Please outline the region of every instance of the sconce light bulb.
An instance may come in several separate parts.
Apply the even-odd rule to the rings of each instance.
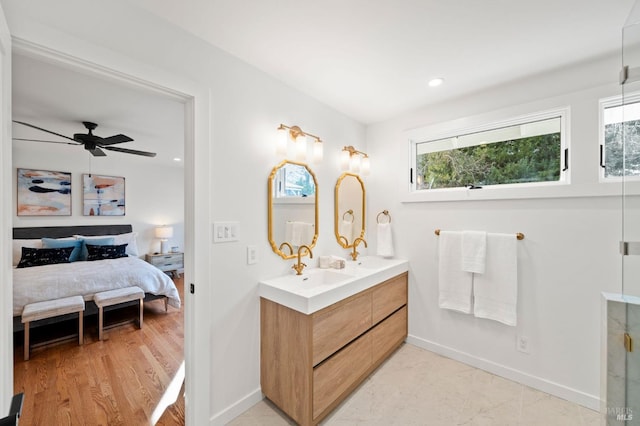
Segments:
[[[362,158],[361,165],[361,171],[362,175],[367,176],[370,174],[370,161],[368,156],[364,156],[366,157]]]
[[[313,160],[316,164],[321,162],[323,158],[323,145],[321,141],[317,140],[313,143]]]
[[[280,127],[277,132],[276,143],[276,154],[279,156],[287,156],[287,137],[288,139],[286,128]]]
[[[305,161],[306,160],[307,152],[307,139],[305,135],[300,135],[295,139],[296,149],[296,155],[297,159],[301,161]]]
[[[344,171],[348,170],[350,165],[350,154],[348,150],[343,149],[341,152],[340,157],[340,161],[341,169]]]
[[[360,171],[361,159],[359,155],[355,154],[351,156],[350,163],[350,169],[355,173],[359,173]]]

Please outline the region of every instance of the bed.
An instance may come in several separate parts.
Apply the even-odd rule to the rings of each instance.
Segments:
[[[85,316],[97,313],[97,308],[91,299],[95,293],[112,289],[134,286],[140,287],[145,293],[145,302],[164,297],[168,304],[176,308],[180,308],[181,301],[176,287],[171,278],[163,272],[141,259],[137,257],[137,247],[131,225],[97,225],[93,226],[38,227],[13,228],[14,250],[13,299],[14,331],[20,331],[23,327],[20,318],[23,309],[26,304],[76,295],[82,295],[86,302]],[[20,268],[15,267],[15,251],[22,246],[37,246],[38,241],[43,238],[76,240],[78,236],[85,236],[89,242],[92,237],[109,236],[115,238],[117,242],[128,241],[127,251],[128,256],[122,258],[91,261],[81,261]]]

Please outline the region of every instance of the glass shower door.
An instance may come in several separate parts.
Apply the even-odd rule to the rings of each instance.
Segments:
[[[640,119],[638,115],[640,108],[640,27],[640,2],[636,2],[622,30],[622,68],[620,76],[623,112],[622,127],[622,231],[621,251],[622,255],[622,286],[621,293],[625,296],[624,315],[624,334],[620,343],[624,345],[625,398],[623,407],[619,407],[615,417],[609,416],[613,424],[640,425],[640,190]]]

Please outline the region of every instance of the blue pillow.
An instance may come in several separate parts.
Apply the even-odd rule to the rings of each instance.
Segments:
[[[90,244],[96,246],[110,245],[114,245],[114,237],[105,237],[101,238],[82,238],[79,240],[83,243],[81,251],[80,260],[87,260],[89,254],[87,249],[86,244]]]
[[[64,240],[49,238],[42,238],[42,242],[43,248],[61,248],[74,247],[69,258],[69,262],[73,262],[77,261],[82,260],[81,258],[84,242],[81,240]]]

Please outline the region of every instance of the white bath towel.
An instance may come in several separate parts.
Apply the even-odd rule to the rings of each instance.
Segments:
[[[462,238],[462,270],[467,272],[480,273],[485,273],[486,253],[486,243],[487,233],[479,231],[464,231]]]
[[[474,313],[476,317],[491,319],[512,326],[517,325],[517,240],[513,234],[487,234],[486,270],[484,274],[475,274],[473,282],[474,292]]]
[[[313,229],[313,224],[299,221],[289,221],[286,223],[285,236],[285,241],[289,242],[293,247],[298,247],[302,245],[307,245],[311,244],[311,241],[314,234]]]
[[[461,267],[462,245],[462,232],[441,231],[438,239],[439,249],[438,247],[439,303],[440,308],[456,310],[465,313],[471,313],[471,308],[472,279],[473,273],[462,271]]]
[[[353,221],[343,220],[340,223],[340,229],[339,231],[340,235],[345,237],[347,241],[347,245],[352,244],[354,239],[353,234]]]
[[[378,223],[377,228],[377,255],[384,257],[394,257],[394,250],[392,236],[391,223]]]

